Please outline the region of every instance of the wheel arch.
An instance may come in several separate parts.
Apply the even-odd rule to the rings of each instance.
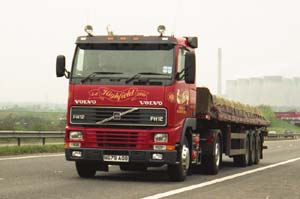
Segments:
[[[192,141],[192,135],[193,131],[196,131],[196,119],[194,118],[186,118],[184,122],[181,134],[180,143],[178,144],[182,145],[184,141],[184,139],[186,136],[191,145]]]

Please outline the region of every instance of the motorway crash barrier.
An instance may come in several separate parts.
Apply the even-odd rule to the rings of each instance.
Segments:
[[[0,131],[0,139],[5,139],[10,138],[17,139],[17,142],[18,146],[21,146],[21,139],[24,138],[42,139],[42,143],[44,146],[46,142],[46,138],[64,138],[65,132],[63,131]]]
[[[46,138],[64,138],[65,134],[65,132],[63,131],[0,131],[0,140],[10,138],[17,139],[17,145],[20,146],[21,146],[21,139],[31,138],[36,139],[42,139],[42,144],[45,145],[46,143]],[[300,137],[300,133],[288,133],[283,134],[269,134],[266,138],[265,136],[265,140],[278,140],[295,139],[299,139]]]
[[[265,139],[266,140],[282,140],[295,139],[299,139],[300,137],[300,133],[284,133],[282,134],[268,134],[267,138],[266,136]]]

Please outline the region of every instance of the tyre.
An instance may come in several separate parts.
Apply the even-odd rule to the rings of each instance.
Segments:
[[[219,171],[222,161],[222,146],[220,136],[217,136],[213,148],[213,153],[209,155],[205,155],[203,158],[202,163],[202,167],[205,173],[213,175],[216,175]]]
[[[262,156],[261,142],[261,138],[260,135],[258,135],[257,140],[255,147],[255,159],[254,164],[259,164],[260,160]]]
[[[93,162],[83,161],[76,161],[76,169],[79,176],[83,178],[91,178],[95,176],[97,168],[97,164]]]
[[[256,140],[254,139],[256,139],[254,134],[251,135],[250,144],[251,144],[250,151],[250,156],[248,165],[253,165],[255,161],[256,155],[256,148],[255,150],[256,144]]]
[[[245,150],[246,150],[245,154],[241,155],[233,156],[234,163],[236,166],[245,167],[249,165],[250,155],[250,140],[248,135],[246,138],[245,146]]]
[[[187,138],[185,138],[184,141],[182,148],[181,146],[180,155],[180,163],[175,165],[168,165],[168,172],[169,178],[173,181],[184,181],[188,173],[188,171],[190,167],[190,151],[189,144]]]

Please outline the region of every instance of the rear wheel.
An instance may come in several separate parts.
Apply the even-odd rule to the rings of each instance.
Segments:
[[[256,146],[256,139],[254,134],[251,135],[250,144],[251,142],[250,150],[250,154],[249,165],[250,165],[254,164],[256,156],[256,148],[255,150]]]
[[[255,159],[254,164],[258,164],[259,163],[262,156],[261,143],[261,139],[260,135],[258,135],[257,140],[255,147]]]
[[[234,163],[236,166],[245,167],[248,165],[249,165],[250,155],[250,141],[249,136],[246,137],[245,146],[245,150],[246,150],[245,154],[241,155],[233,156],[234,162]]]
[[[93,162],[83,161],[76,161],[76,169],[79,176],[83,178],[91,178],[95,176],[97,168],[97,163]]]
[[[185,138],[184,140],[183,147],[182,145],[180,152],[181,150],[180,159],[180,163],[175,165],[168,165],[168,173],[171,180],[176,181],[184,181],[187,175],[188,171],[190,167],[190,155],[189,144],[187,138]]]
[[[222,149],[221,140],[219,136],[218,135],[214,143],[213,150],[212,154],[204,156],[202,162],[202,166],[204,170],[206,173],[214,175],[217,174],[220,168],[220,166],[222,162]]]

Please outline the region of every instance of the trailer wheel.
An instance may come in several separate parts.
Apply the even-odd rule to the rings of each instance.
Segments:
[[[97,167],[96,163],[92,162],[84,161],[76,161],[76,169],[79,176],[83,178],[90,178],[94,177],[96,173],[96,169]]]
[[[250,150],[251,148],[250,153],[250,157],[248,166],[249,165],[250,165],[254,164],[256,156],[256,139],[254,134],[251,135],[250,144],[251,142]]]
[[[259,164],[260,160],[262,156],[261,144],[261,140],[260,135],[258,135],[257,140],[255,147],[255,159],[254,164]]]
[[[245,154],[241,155],[233,156],[234,163],[236,166],[245,167],[249,165],[250,155],[250,140],[248,135],[246,138],[246,143],[245,141],[246,145],[245,147],[246,151]]]
[[[187,139],[185,136],[183,146],[181,147],[180,162],[179,164],[172,165],[168,165],[168,172],[169,178],[173,181],[184,181],[187,175],[188,171],[190,167],[190,153],[189,144]]]
[[[209,155],[204,156],[202,162],[202,167],[204,171],[208,174],[215,175],[219,172],[220,166],[222,162],[222,148],[220,136],[217,136],[217,137],[214,144],[213,149],[213,153]]]

